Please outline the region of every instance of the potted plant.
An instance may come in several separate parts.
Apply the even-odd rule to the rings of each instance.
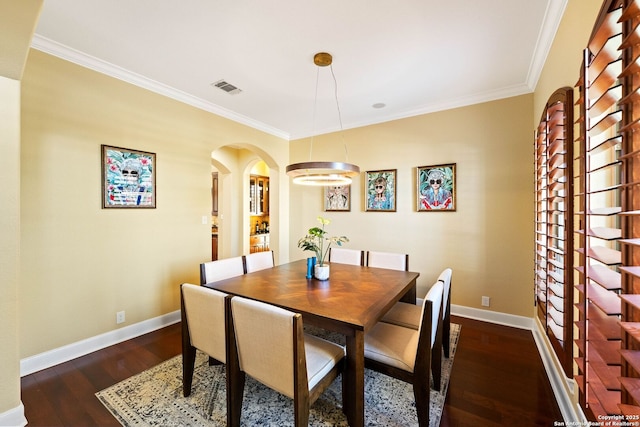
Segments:
[[[331,246],[333,244],[340,246],[350,240],[345,236],[338,236],[328,237],[325,228],[330,222],[330,220],[319,216],[317,219],[320,223],[322,227],[313,227],[308,230],[308,234],[298,241],[298,247],[305,251],[309,250],[315,253],[317,260],[314,270],[314,276],[320,280],[326,280],[329,276],[329,264],[325,262]]]

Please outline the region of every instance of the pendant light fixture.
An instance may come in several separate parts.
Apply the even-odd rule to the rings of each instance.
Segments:
[[[293,178],[295,184],[322,186],[343,185],[351,184],[353,177],[357,176],[360,172],[359,167],[350,163],[323,161],[311,161],[311,156],[313,144],[313,136],[312,134],[310,154],[310,161],[292,164],[286,167],[286,174]],[[329,53],[321,52],[314,55],[314,64],[319,67],[331,66],[332,62],[332,57]],[[331,72],[334,80],[336,105],[340,122],[340,129],[342,132],[342,121],[337,96],[337,84],[331,67]],[[317,91],[319,72],[318,72],[316,82],[316,91],[314,109],[314,123],[315,121],[315,108],[317,104]]]

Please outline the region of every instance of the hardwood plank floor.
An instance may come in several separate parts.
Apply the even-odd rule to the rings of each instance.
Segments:
[[[553,426],[555,421],[562,421],[562,416],[554,396],[531,332],[526,330],[498,325],[452,316],[452,322],[462,324],[461,334],[456,352],[445,405],[440,426]]]
[[[551,426],[562,418],[534,342],[531,332],[453,316],[452,321],[463,325],[458,345],[441,425],[442,427],[465,426]],[[181,350],[180,324],[176,324],[22,378],[22,400],[29,426],[116,426],[120,425],[95,397],[94,393],[179,354]]]

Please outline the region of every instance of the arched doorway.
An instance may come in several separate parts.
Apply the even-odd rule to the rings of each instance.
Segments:
[[[280,201],[283,187],[279,175],[280,166],[273,157],[261,149],[250,144],[234,144],[218,148],[211,153],[212,163],[212,174],[217,172],[217,213],[214,217],[212,208],[212,224],[217,224],[217,251],[219,259],[246,254],[252,252],[252,238],[259,234],[263,241],[268,233],[268,249],[274,250],[275,263],[284,254],[283,260],[288,260],[288,249],[286,245],[289,230],[282,230],[279,226],[283,212]],[[259,185],[262,185],[263,199],[252,197],[251,182],[256,177],[261,177],[261,184],[254,180],[254,192],[259,192]],[[258,211],[256,200],[262,200],[262,209]],[[212,176],[212,207],[214,202],[213,175]],[[256,234],[256,224],[260,232]],[[267,247],[262,242],[262,250]],[[288,187],[285,182],[285,192]],[[264,185],[268,181],[268,188]]]

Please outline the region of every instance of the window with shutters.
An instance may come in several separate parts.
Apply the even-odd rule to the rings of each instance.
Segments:
[[[576,342],[575,369],[580,403],[589,420],[598,421],[602,416],[618,414],[640,415],[640,148],[640,136],[637,132],[640,116],[640,39],[638,27],[640,20],[640,7],[637,0],[606,0],[603,5],[583,57],[583,66],[578,84],[580,116],[576,123],[578,137],[575,141],[574,150],[577,154],[574,171],[575,247]]]
[[[536,226],[535,278],[537,313],[557,356],[563,367],[567,376],[571,377],[573,368],[573,269],[573,215],[572,211],[573,147],[573,87],[558,89],[548,100],[536,132],[535,146],[536,172]]]

